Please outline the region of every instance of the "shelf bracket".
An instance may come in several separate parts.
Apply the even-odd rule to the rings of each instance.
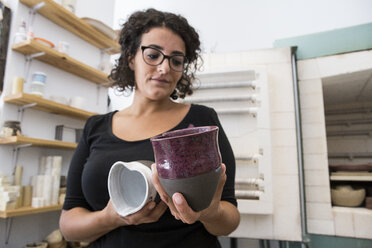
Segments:
[[[97,84],[96,99],[96,103],[98,106],[99,102],[100,96],[99,98],[100,92],[100,90],[103,86],[105,89],[105,86],[109,86],[110,88],[112,86],[112,82],[104,82],[106,83]]]
[[[105,82],[103,83],[102,83],[98,86],[103,87],[107,87],[105,86],[111,87],[113,83],[114,82]]]
[[[12,163],[14,170],[18,162],[18,158],[19,150],[22,148],[28,147],[32,145],[33,144],[21,144],[23,145],[14,146],[13,149]]]
[[[45,55],[45,52],[41,52],[39,53],[32,54],[28,55],[25,55],[25,59],[24,72],[24,83],[28,82],[27,81],[28,76],[29,72],[32,59],[37,57]]]
[[[32,27],[32,23],[33,23],[36,12],[45,5],[45,2],[40,2],[29,9],[28,26],[29,28],[28,29],[29,33],[31,31],[30,28]]]
[[[101,86],[98,84],[97,83],[96,97],[96,105],[100,104],[99,103],[99,98]]]
[[[100,49],[100,60],[99,62],[98,69],[104,71],[106,66],[105,57],[107,52],[111,50],[112,50],[116,49],[114,47],[110,47],[108,48]]]
[[[98,68],[100,70],[104,70],[104,63],[105,49],[101,49],[100,52],[100,58]]]
[[[29,108],[33,107],[37,105],[37,103],[30,103],[32,104],[28,104],[18,107],[18,121],[21,122],[22,122],[24,110],[28,108]]]
[[[104,53],[106,53],[110,51],[116,49],[113,47],[109,47],[107,48],[101,49],[101,54]]]
[[[6,246],[9,242],[10,235],[13,221],[13,218],[7,218],[5,221],[5,244]]]

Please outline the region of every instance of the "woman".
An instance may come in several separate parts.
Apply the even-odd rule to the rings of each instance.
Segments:
[[[236,206],[234,195],[235,162],[231,148],[214,110],[200,105],[187,105],[174,102],[177,97],[184,98],[186,94],[192,94],[191,85],[198,62],[200,47],[199,36],[183,17],[151,9],[133,13],[123,27],[120,36],[122,51],[117,65],[110,76],[121,90],[135,89],[133,104],[125,109],[89,118],[85,126],[83,136],[72,159],[68,175],[67,193],[60,220],[60,228],[67,240],[92,242],[91,247],[220,247],[216,236],[230,234],[237,226],[240,218]],[[119,216],[114,209],[108,195],[107,178],[111,165],[117,161],[154,160],[153,150],[149,138],[167,131],[186,128],[190,125],[198,126],[215,125],[220,127],[219,140],[223,163],[220,182],[212,202],[208,208],[199,212],[193,212],[180,192],[168,197],[160,184],[153,164],[153,181],[161,199],[160,203],[150,202],[138,212],[125,217]]]

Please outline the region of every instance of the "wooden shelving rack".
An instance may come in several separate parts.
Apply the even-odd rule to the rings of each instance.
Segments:
[[[105,49],[108,54],[115,54],[120,52],[120,45],[115,41],[94,28],[86,22],[77,17],[77,16],[60,5],[52,0],[21,0],[19,1],[29,7],[32,7],[42,2],[46,3],[43,7],[38,10],[38,14],[39,13],[48,19],[67,30],[68,30],[86,41],[100,49]]]
[[[63,104],[52,101],[35,95],[23,93],[17,93],[19,94],[4,96],[4,102],[18,105],[22,106],[24,105],[36,103],[32,108],[42,111],[51,113],[58,114],[74,118],[84,120],[88,119],[91,116],[97,114],[76,108]]]
[[[27,207],[23,207],[16,209],[12,210],[0,211],[0,218],[9,218],[13,217],[20,216],[35,214],[53,211],[58,211],[62,209],[62,205],[53,205],[51,206],[43,207],[39,208]]]
[[[38,56],[34,58],[38,60],[51,65],[62,70],[78,76],[98,84],[102,84],[109,81],[107,74],[99,70],[89,66],[63,53],[61,53],[46,45],[34,40],[29,40],[13,45],[12,49],[25,55],[29,55],[38,53],[42,52],[45,54]]]
[[[85,21],[81,19],[52,0],[20,0],[21,3],[31,8],[38,4],[43,2],[44,4],[37,12],[58,25],[67,30],[108,54],[115,54],[120,52],[120,45],[114,40],[93,27]],[[33,55],[38,54],[34,58],[50,65],[98,84],[101,84],[107,87],[110,86],[107,74],[97,69],[87,65],[79,61],[44,44],[34,40],[28,40],[11,46],[13,50],[26,55]],[[42,111],[66,116],[78,119],[85,120],[91,116],[96,114],[49,100],[44,98],[24,93],[17,93],[19,94],[4,96],[4,102],[23,106],[31,104],[35,104],[32,108]],[[5,138],[0,138],[0,145],[18,146],[28,144],[32,146],[41,147],[63,149],[75,149],[78,144],[71,142],[66,142],[55,140],[50,140],[20,136],[12,136]],[[24,207],[13,210],[0,211],[0,218],[11,218],[13,217],[61,210],[63,205],[54,205],[40,208]],[[7,237],[9,237],[9,231],[7,231]]]
[[[12,137],[1,138],[0,141],[0,145],[12,145],[14,146],[27,144],[31,144],[31,146],[44,147],[52,148],[65,149],[74,149],[77,147],[77,143],[60,141],[56,140],[49,140],[34,138],[22,136],[10,136]]]

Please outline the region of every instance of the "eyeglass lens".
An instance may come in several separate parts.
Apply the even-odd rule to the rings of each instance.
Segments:
[[[182,55],[178,55],[166,56],[160,51],[156,49],[149,47],[147,47],[143,49],[143,58],[146,63],[150,65],[154,65],[155,66],[160,64],[165,60],[163,59],[168,58],[170,67],[175,71],[179,71],[179,72],[183,70],[185,62],[185,57]]]

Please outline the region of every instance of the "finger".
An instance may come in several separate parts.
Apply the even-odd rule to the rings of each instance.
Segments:
[[[193,211],[182,194],[178,193],[175,193],[172,197],[173,202],[176,208],[178,213],[179,213],[179,217],[183,222],[188,224],[192,224],[198,219],[200,214]]]
[[[152,216],[160,216],[165,212],[168,207],[164,202],[159,202],[150,214]]]
[[[164,212],[166,208],[166,204],[165,203],[159,204],[161,203],[157,204],[154,202],[148,202],[143,208],[136,212],[127,216],[123,217],[127,222],[128,224],[132,225],[136,225],[144,223],[154,222],[155,221],[162,215],[162,210]]]
[[[155,208],[156,204],[155,202],[148,202],[143,208],[136,212],[132,214],[125,216],[126,219],[132,224],[139,224],[143,223],[145,218],[150,215],[151,211]]]
[[[146,221],[144,221],[148,223],[150,222],[154,222],[159,220],[159,219],[164,213],[168,207],[167,206],[164,202],[161,202],[156,205],[156,206],[149,214],[146,218]]]

